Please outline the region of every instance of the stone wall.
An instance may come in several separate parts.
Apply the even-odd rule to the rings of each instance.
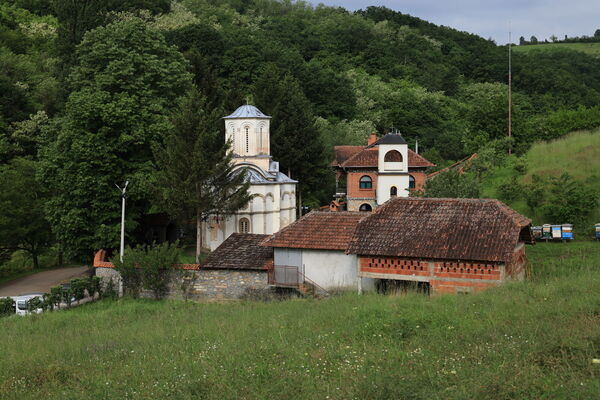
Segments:
[[[185,297],[192,299],[201,300],[238,299],[253,295],[258,291],[262,291],[266,292],[271,290],[267,280],[267,271],[233,270],[226,270],[203,269],[199,270],[189,270],[175,273],[176,275],[169,286],[170,288],[167,298],[175,298],[179,299]],[[96,275],[102,278],[104,287],[112,278],[116,288],[120,288],[120,275],[114,268],[96,267]],[[184,295],[181,287],[185,279],[189,286],[188,292]],[[152,291],[142,290],[141,297],[153,297]]]

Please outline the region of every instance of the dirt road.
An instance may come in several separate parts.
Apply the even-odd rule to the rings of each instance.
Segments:
[[[64,282],[68,282],[70,279],[81,276],[86,276],[87,267],[69,267],[45,271],[0,284],[0,297],[7,296],[16,296],[31,293],[44,293],[49,292],[50,288]]]

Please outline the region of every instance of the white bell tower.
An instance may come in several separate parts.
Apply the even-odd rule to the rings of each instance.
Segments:
[[[254,106],[246,104],[241,106],[230,115],[223,118],[225,120],[226,136],[226,140],[231,140],[232,144],[232,150],[234,154],[234,162],[239,163],[252,163],[266,170],[269,170],[270,152],[270,121],[271,117],[266,115]]]

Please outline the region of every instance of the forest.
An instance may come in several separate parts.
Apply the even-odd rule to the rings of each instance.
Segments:
[[[510,147],[517,155],[525,154],[536,141],[556,139],[574,130],[591,129],[600,126],[600,60],[584,53],[562,48],[551,52],[513,53],[513,138],[507,140],[508,47],[469,33],[441,26],[383,7],[371,7],[355,12],[301,1],[251,0],[6,0],[0,3],[0,132],[0,233],[1,263],[18,250],[36,259],[49,249],[72,260],[89,260],[95,249],[116,247],[119,236],[120,198],[115,185],[130,180],[127,221],[128,238],[135,242],[141,216],[166,210],[155,198],[156,148],[163,144],[185,94],[195,90],[202,96],[201,107],[215,129],[223,129],[220,119],[247,101],[273,117],[271,131],[272,155],[299,184],[304,204],[313,207],[329,202],[334,188],[334,175],[328,166],[336,144],[364,144],[369,133],[398,129],[413,148],[417,142],[422,154],[440,168],[475,152],[502,154]]]

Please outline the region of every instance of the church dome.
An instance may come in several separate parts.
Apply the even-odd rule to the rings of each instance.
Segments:
[[[245,118],[272,118],[262,113],[256,106],[246,104],[239,107],[233,113],[228,116],[224,117],[224,119]]]

